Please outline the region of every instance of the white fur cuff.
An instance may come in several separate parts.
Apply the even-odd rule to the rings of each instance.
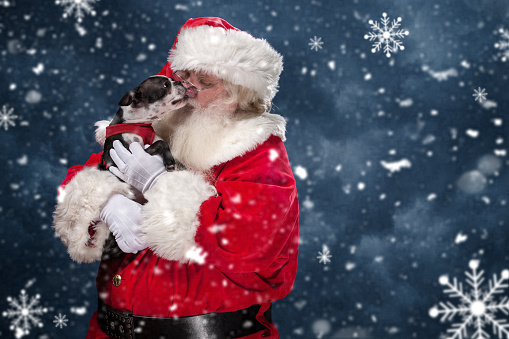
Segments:
[[[96,126],[95,136],[96,140],[99,144],[99,145],[104,146],[105,141],[106,137],[106,127],[110,125],[110,121],[106,120],[100,120],[95,123],[94,126]]]
[[[79,263],[96,261],[101,259],[104,245],[110,233],[107,225],[101,221],[94,226],[95,234],[90,240],[89,229],[91,222],[98,220],[102,208],[113,194],[120,193],[130,198],[134,198],[129,185],[119,180],[108,171],[101,171],[94,167],[86,167],[76,174],[59,194],[56,208],[53,217],[53,227],[57,235],[67,248],[72,259]]]
[[[207,182],[201,175],[188,171],[176,171],[162,174],[155,185],[145,193],[145,198],[149,201],[143,206],[141,230],[144,234],[140,240],[159,256],[165,259],[187,263],[191,259],[187,253],[196,247],[195,236],[199,223],[199,213],[201,204],[216,193],[215,188]]]

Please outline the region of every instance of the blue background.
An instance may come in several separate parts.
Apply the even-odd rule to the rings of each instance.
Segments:
[[[460,302],[446,295],[437,280],[445,273],[463,282],[471,259],[479,259],[486,281],[509,267],[507,245],[509,213],[507,206],[508,178],[507,161],[508,63],[503,62],[494,44],[502,39],[498,29],[509,28],[509,2],[500,0],[396,1],[136,1],[101,0],[92,5],[97,15],[86,14],[80,24],[73,15],[63,19],[64,8],[53,1],[16,1],[7,7],[0,6],[0,105],[13,110],[15,126],[0,127],[0,274],[0,312],[12,309],[6,297],[19,298],[22,288],[31,296],[40,295],[39,304],[48,310],[41,318],[44,328],[31,328],[29,338],[83,338],[96,305],[95,278],[98,264],[74,264],[50,228],[57,189],[71,165],[85,163],[90,153],[101,151],[94,139],[94,121],[111,118],[122,95],[162,68],[179,27],[190,17],[218,16],[257,37],[264,38],[284,56],[284,69],[272,111],[287,118],[287,151],[298,182],[301,238],[298,273],[292,294],[274,305],[274,317],[282,338],[440,338],[461,316],[443,324],[428,311],[441,301]],[[381,52],[371,53],[371,43],[363,37],[372,30],[368,20],[379,21],[385,11],[391,20],[402,17],[401,27],[410,33],[402,41],[405,49],[387,57]],[[10,319],[0,316],[0,337],[15,337],[9,329]],[[412,165],[393,172],[383,165],[403,160]],[[70,320],[63,329],[54,326],[53,321],[60,312]],[[487,101],[477,102],[473,94],[479,87],[487,90]],[[317,258],[326,245],[332,260],[326,264]],[[316,51],[310,44],[315,36],[323,43]],[[499,311],[497,319],[509,318]]]

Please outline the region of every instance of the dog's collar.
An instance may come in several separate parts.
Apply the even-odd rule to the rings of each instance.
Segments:
[[[106,127],[106,138],[117,134],[126,133],[134,133],[142,137],[144,144],[152,144],[155,134],[155,132],[151,124],[135,123],[124,123],[120,124],[110,125]]]

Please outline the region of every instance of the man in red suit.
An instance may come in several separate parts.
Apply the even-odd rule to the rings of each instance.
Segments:
[[[128,150],[116,143],[111,153],[117,167],[110,167],[110,172],[96,169],[102,155],[94,153],[85,164],[71,167],[59,191],[53,226],[74,261],[83,262],[101,261],[97,279],[99,306],[91,320],[87,338],[280,338],[271,318],[271,303],[290,294],[296,274],[298,250],[298,203],[296,185],[285,148],[285,121],[281,116],[269,113],[271,102],[277,91],[283,58],[265,40],[255,38],[219,18],[189,19],[179,31],[166,65],[159,74],[181,81],[187,89],[188,103],[184,108],[168,114],[154,124],[155,132],[169,143],[174,158],[186,168],[167,173],[159,156],[152,156],[143,151],[143,145],[133,143]],[[107,243],[111,235],[122,252],[115,254]]]

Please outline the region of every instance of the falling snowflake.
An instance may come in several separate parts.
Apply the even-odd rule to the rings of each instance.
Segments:
[[[53,320],[53,323],[55,323],[55,327],[60,327],[61,330],[64,326],[67,326],[68,319],[66,319],[66,315],[64,315],[62,316],[60,312],[58,316],[55,316],[55,320]]]
[[[9,7],[14,5],[14,2],[12,1],[4,0],[0,0],[0,6],[3,7]]]
[[[486,100],[486,97],[488,93],[486,93],[484,87],[481,91],[481,89],[479,86],[477,90],[474,89],[474,94],[472,94],[475,98],[476,101],[483,102],[481,101]]]
[[[322,252],[318,252],[319,256],[317,256],[317,259],[321,259],[319,261],[319,263],[324,263],[324,265],[331,261],[330,259],[332,256],[327,246],[325,245],[323,245]]]
[[[502,291],[509,286],[503,282],[509,279],[509,270],[503,270],[499,280],[495,274],[493,280],[489,280],[489,287],[486,291],[480,288],[485,279],[483,277],[484,271],[477,272],[479,265],[479,260],[471,260],[468,264],[473,273],[465,272],[467,282],[473,289],[468,293],[464,292],[462,283],[458,283],[455,277],[452,284],[447,275],[442,276],[438,279],[440,284],[449,287],[443,292],[449,294],[451,298],[460,298],[460,305],[457,306],[449,302],[446,303],[440,302],[438,307],[431,308],[429,312],[430,316],[434,318],[440,315],[442,323],[446,320],[451,321],[457,315],[462,317],[461,322],[452,323],[452,328],[447,330],[448,335],[447,339],[466,339],[467,331],[467,327],[471,326],[476,330],[471,337],[473,339],[490,339],[489,335],[484,329],[484,325],[492,324],[493,332],[498,338],[509,338],[509,325],[506,319],[497,319],[495,314],[498,310],[507,315],[509,312],[509,300],[507,296],[498,301],[493,300],[494,295],[502,293]]]
[[[503,39],[498,42],[494,44],[495,48],[499,49],[500,51],[499,55],[501,60],[504,62],[508,60],[509,58],[509,30],[501,28],[500,27],[499,32],[500,33],[502,38]]]
[[[387,57],[391,57],[391,52],[394,53],[399,49],[404,51],[404,47],[401,41],[396,38],[404,38],[404,36],[409,34],[409,32],[403,29],[395,30],[400,27],[400,22],[403,20],[399,17],[393,21],[390,27],[389,26],[390,21],[385,12],[382,15],[381,22],[382,26],[372,20],[369,20],[369,23],[374,31],[364,35],[364,39],[369,39],[370,42],[378,38],[378,41],[374,42],[372,46],[371,52],[374,53],[381,49],[382,44],[384,44],[384,51]]]
[[[15,126],[14,120],[18,117],[17,116],[12,114],[14,110],[13,108],[7,109],[7,105],[3,105],[2,109],[0,112],[0,126],[3,126],[6,131],[8,130],[9,125],[11,126]]]
[[[20,338],[30,333],[31,326],[35,326],[42,327],[43,325],[38,316],[42,315],[47,312],[47,308],[45,308],[38,306],[40,297],[39,293],[34,297],[29,298],[25,290],[21,290],[19,300],[11,297],[6,298],[12,308],[14,308],[3,312],[2,315],[8,318],[14,318],[11,322],[10,330],[15,331],[16,338]]]
[[[321,41],[321,37],[319,38],[318,39],[315,35],[314,38],[315,39],[310,39],[311,42],[307,44],[310,46],[311,46],[311,50],[319,51],[318,50],[318,49],[322,49],[322,46],[321,46],[324,42]]]
[[[56,0],[56,5],[61,5],[65,7],[63,17],[66,18],[74,12],[75,18],[76,16],[78,22],[81,23],[84,16],[84,14],[89,14],[95,17],[96,14],[91,5],[100,0]]]

